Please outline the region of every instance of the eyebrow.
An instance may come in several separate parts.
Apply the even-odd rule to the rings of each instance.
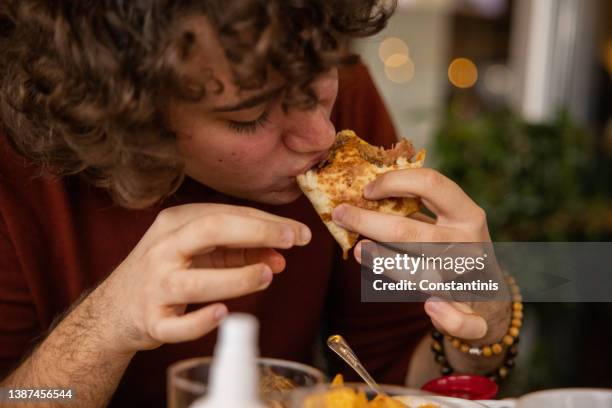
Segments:
[[[237,111],[254,107],[266,102],[272,99],[282,92],[285,88],[284,84],[283,86],[278,87],[261,94],[242,101],[234,105],[216,107],[212,109],[215,112],[226,112]]]

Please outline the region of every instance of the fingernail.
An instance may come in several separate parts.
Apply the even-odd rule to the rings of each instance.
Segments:
[[[261,285],[265,285],[269,284],[272,280],[273,276],[273,274],[269,266],[265,265],[264,266],[260,278]]]
[[[344,205],[340,205],[333,209],[332,214],[332,218],[334,221],[341,222],[344,217],[346,213],[346,206]]]
[[[431,297],[426,301],[428,311],[433,314],[437,315],[441,315],[445,313],[447,310],[448,305],[440,298],[438,297]]]
[[[310,242],[312,235],[310,229],[307,227],[301,227],[300,230],[300,243],[301,245],[305,245]]]
[[[372,192],[374,187],[373,188],[373,183],[369,183],[364,187],[363,192],[364,197],[366,197],[366,198],[370,196]]]
[[[357,243],[354,249],[354,253],[356,258],[359,263],[361,263],[361,249],[362,251],[361,241]]]
[[[220,305],[216,307],[213,313],[213,316],[215,320],[219,321],[226,317],[226,316],[228,313],[226,306],[222,305]]]

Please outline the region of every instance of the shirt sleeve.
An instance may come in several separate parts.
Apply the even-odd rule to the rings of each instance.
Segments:
[[[0,379],[4,378],[19,362],[24,355],[33,345],[33,339],[40,333],[35,307],[26,281],[22,274],[14,246],[8,232],[4,220],[0,214]]]
[[[328,297],[328,311],[326,321],[326,334],[339,334],[345,337],[367,368],[380,383],[397,384],[404,384],[410,359],[418,343],[431,328],[431,323],[424,311],[422,303],[362,303],[360,298],[361,294],[360,266],[350,254],[348,261],[342,260],[339,245],[334,260],[334,271]],[[366,67],[362,63],[340,71],[340,88],[333,118],[337,129],[353,129],[361,137],[375,145],[388,147],[398,139],[391,119]],[[335,356],[329,354],[330,370],[342,373],[349,382],[358,380],[357,375]]]

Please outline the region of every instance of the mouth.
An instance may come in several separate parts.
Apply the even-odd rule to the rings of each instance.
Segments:
[[[307,165],[303,167],[299,171],[295,173],[296,176],[302,174],[303,174],[317,167],[328,158],[329,152],[328,150],[327,150],[323,152],[314,157],[313,159],[309,161]]]

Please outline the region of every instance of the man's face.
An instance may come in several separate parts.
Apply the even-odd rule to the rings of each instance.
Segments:
[[[312,85],[319,101],[314,108],[307,110],[292,108],[286,113],[281,107],[284,95],[282,79],[271,75],[267,84],[260,90],[239,91],[232,81],[231,69],[215,34],[205,17],[198,17],[188,21],[189,26],[196,35],[198,44],[189,68],[192,75],[210,69],[215,77],[223,83],[224,91],[217,95],[210,92],[198,103],[173,99],[169,107],[169,118],[171,126],[177,134],[179,150],[185,159],[187,175],[200,182],[218,191],[238,197],[268,203],[279,204],[291,202],[300,196],[295,177],[321,160],[333,143],[336,131],[330,120],[330,114],[338,91],[338,77],[335,69],[318,78]]]

